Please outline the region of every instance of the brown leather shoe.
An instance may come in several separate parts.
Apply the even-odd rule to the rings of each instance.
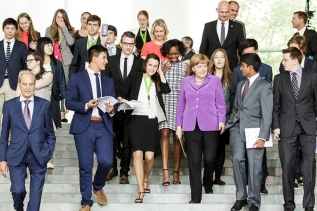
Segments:
[[[118,172],[117,168],[111,168],[106,178],[106,181],[109,181],[113,179],[113,177],[114,177],[118,176]]]
[[[122,175],[120,180],[120,184],[129,184],[129,181],[127,176],[123,175]]]
[[[79,211],[90,211],[90,206],[88,205],[83,205],[82,208],[81,207]]]
[[[102,189],[98,191],[97,191],[93,189],[93,191],[96,195],[97,200],[100,205],[106,205],[107,203],[107,199],[106,195],[105,195],[103,190]]]

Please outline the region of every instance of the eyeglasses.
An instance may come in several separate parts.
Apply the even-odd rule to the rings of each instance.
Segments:
[[[126,47],[132,47],[136,44],[134,43],[130,43],[122,42],[122,45]]]
[[[287,59],[284,59],[280,62],[283,62],[281,63],[286,62],[290,60],[294,60],[291,58]]]
[[[32,60],[37,60],[35,59],[29,59],[24,62],[27,63],[34,61]]]

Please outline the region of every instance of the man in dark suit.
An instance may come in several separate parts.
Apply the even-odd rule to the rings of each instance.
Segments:
[[[295,35],[298,34],[302,36],[305,36],[307,44],[307,49],[305,55],[307,57],[312,60],[313,60],[317,61],[317,35],[316,31],[308,29],[306,26],[307,18],[307,13],[300,11],[293,13],[292,21],[293,27],[294,28],[295,28],[299,31],[295,33]]]
[[[123,33],[120,44],[122,48],[122,53],[118,55],[110,56],[108,63],[106,67],[105,74],[113,79],[115,88],[116,97],[120,99],[124,88],[124,84],[125,80],[130,73],[135,72],[142,72],[142,68],[144,60],[138,57],[133,54],[133,50],[135,43],[135,34],[129,31]],[[126,124],[124,116],[124,111],[116,112],[113,120],[114,136],[113,166],[109,173],[107,177],[107,181],[111,180],[113,177],[118,175],[116,154],[121,141],[123,146],[122,151],[121,157],[120,184],[129,184],[128,175],[131,158],[131,146],[128,139],[125,129],[126,129]]]
[[[93,45],[88,51],[89,65],[86,70],[73,74],[67,87],[66,98],[66,107],[71,110],[75,111],[70,128],[70,133],[73,134],[77,151],[80,171],[80,189],[82,196],[81,203],[82,207],[79,211],[89,211],[93,204],[91,197],[92,194],[91,187],[96,195],[98,203],[102,205],[107,204],[107,198],[102,189],[105,184],[105,179],[112,165],[113,151],[113,134],[111,118],[114,114],[114,106],[107,103],[102,106],[106,112],[104,112],[99,108],[97,98],[104,96],[110,96],[115,97],[114,85],[112,79],[99,72],[104,69],[107,62],[107,49],[98,45]],[[93,182],[92,181],[92,174],[94,159],[94,152],[96,155],[98,163]]]
[[[200,47],[199,52],[206,55],[210,58],[212,54],[216,49],[221,48],[225,49],[228,56],[230,69],[233,70],[235,66],[237,66],[238,62],[238,58],[237,51],[239,48],[241,42],[245,39],[244,36],[243,29],[242,25],[233,21],[229,20],[230,4],[226,1],[220,1],[218,5],[217,11],[218,15],[218,20],[213,21],[205,24]]]
[[[2,107],[4,102],[11,99],[15,97],[15,92],[18,82],[18,75],[20,71],[27,68],[25,63],[27,56],[27,49],[25,44],[15,39],[15,35],[18,27],[17,21],[12,18],[7,18],[9,19],[4,20],[2,27],[5,36],[3,40],[0,41],[0,114],[2,111]]]
[[[96,15],[92,15],[87,18],[87,25],[86,27],[88,31],[88,35],[87,38],[77,39],[74,45],[74,52],[72,61],[69,68],[69,73],[70,75],[74,73],[76,73],[80,71],[84,71],[87,67],[89,63],[88,62],[88,52],[87,54],[88,49],[94,45],[98,45],[106,47],[106,41],[107,37],[105,36],[98,36],[98,31],[100,27],[101,23],[101,19]]]
[[[185,54],[182,58],[181,61],[188,61],[188,65],[189,63],[189,62],[192,56],[195,54],[192,47],[193,47],[193,41],[191,37],[186,36],[182,38],[182,42],[184,43],[186,49],[186,53]]]
[[[236,19],[239,13],[240,6],[238,2],[236,1],[229,1],[230,6],[230,10],[229,15],[230,20],[234,21],[241,24],[243,26],[244,38],[246,38],[246,34],[245,25],[243,22]]]
[[[275,76],[273,86],[274,102],[273,119],[272,128],[274,132],[274,138],[278,140],[279,152],[280,159],[283,172],[282,175],[284,203],[284,210],[291,211],[295,210],[294,193],[295,167],[296,155],[298,152],[298,146],[301,146],[302,157],[301,167],[302,171],[304,187],[303,206],[306,211],[312,211],[315,204],[315,196],[314,191],[315,187],[316,167],[315,160],[316,138],[316,122],[317,100],[317,74],[313,72],[308,72],[301,68],[302,54],[296,47],[290,47],[283,50],[283,65],[286,72]]]
[[[244,77],[247,77],[243,81],[239,82],[236,95],[233,109],[229,119],[226,125],[226,129],[230,129],[230,140],[233,150],[232,163],[233,161],[233,175],[236,188],[236,202],[230,211],[236,211],[240,210],[249,203],[250,211],[257,211],[260,209],[261,201],[260,192],[262,173],[262,165],[261,165],[264,153],[264,142],[269,140],[272,119],[273,101],[272,85],[262,78],[258,72],[261,65],[261,61],[258,55],[254,53],[248,53],[241,56],[241,70]],[[260,130],[256,140],[254,140],[253,148],[246,149],[246,140],[245,129],[248,128],[259,128]],[[246,178],[249,178],[248,183],[248,192],[246,189]],[[248,174],[246,174],[246,163],[248,163]]]
[[[27,167],[29,168],[31,177],[29,194],[30,198],[26,210],[40,210],[40,206],[43,187],[44,186],[47,162],[51,159],[56,139],[54,133],[51,113],[50,102],[46,100],[33,95],[34,92],[36,79],[33,73],[29,71],[21,71],[18,77],[19,85],[21,92],[21,96],[17,97],[5,102],[3,106],[3,113],[2,128],[0,142],[0,170],[2,175],[6,177],[9,165],[11,185],[11,191],[15,210],[20,211],[24,211],[23,202],[26,195],[25,184],[25,178]]]
[[[108,50],[108,55],[111,56],[116,55],[120,55],[122,50],[115,45],[115,42],[117,38],[117,31],[116,27],[112,25],[108,25],[108,35],[106,37],[106,46]]]

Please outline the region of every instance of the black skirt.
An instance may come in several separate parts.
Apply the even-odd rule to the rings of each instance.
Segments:
[[[158,128],[158,120],[157,118],[149,119],[148,116],[136,115],[131,115],[128,121],[128,132],[129,140],[130,140],[133,152],[139,150],[146,152],[147,151],[151,151],[157,153],[159,146],[160,134]]]

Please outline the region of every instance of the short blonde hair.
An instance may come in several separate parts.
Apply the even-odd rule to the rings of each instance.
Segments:
[[[155,33],[154,35],[155,27],[158,26],[163,27],[165,31],[165,34],[163,40],[166,41],[168,39],[167,36],[169,33],[169,31],[165,22],[163,19],[158,19],[153,22],[150,34],[151,34],[152,40],[155,40]]]
[[[34,80],[34,84],[36,82],[36,78],[34,74],[32,74],[34,73],[29,70],[21,70],[19,73],[18,78],[18,82],[21,82],[22,76],[25,74],[33,76]]]
[[[193,67],[201,63],[206,64],[208,67],[210,62],[210,61],[208,57],[206,55],[202,54],[201,54],[197,53],[199,54],[194,54],[191,59],[189,65],[190,70],[192,70]]]

